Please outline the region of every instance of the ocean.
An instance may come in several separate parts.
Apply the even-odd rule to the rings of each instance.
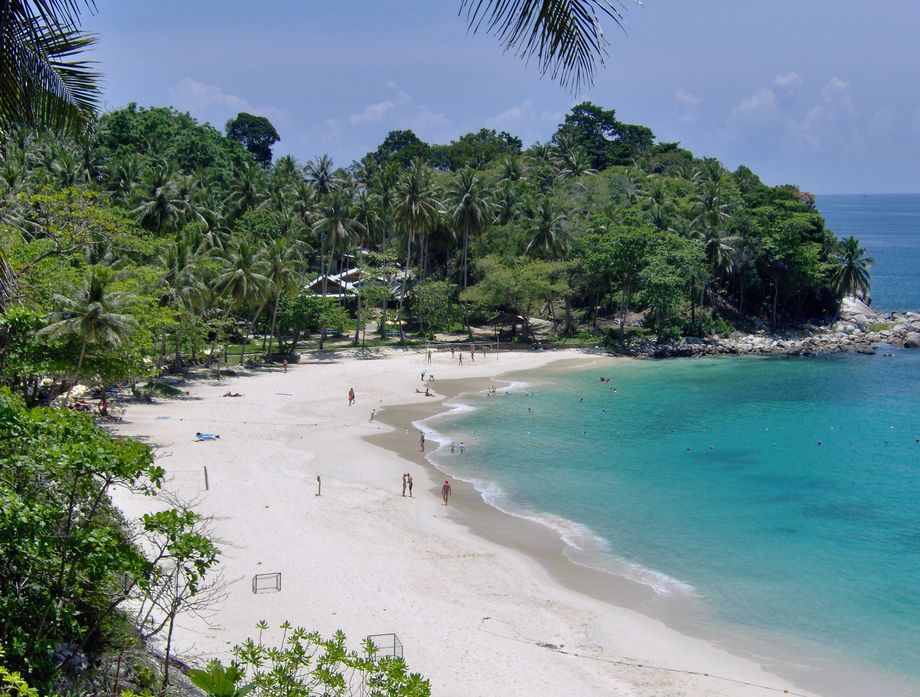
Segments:
[[[737,634],[793,638],[837,658],[905,679],[920,692],[920,351],[889,349],[872,356],[844,354],[802,359],[767,358],[687,359],[623,362],[606,369],[549,372],[512,387],[508,395],[466,395],[463,409],[429,423],[445,438],[466,441],[464,456],[441,450],[432,457],[436,464],[452,475],[475,483],[487,502],[510,513],[542,521],[566,539],[570,560],[644,582],[662,597],[691,600],[707,610],[701,623]],[[858,235],[873,257],[873,307],[888,309],[920,309],[920,196],[820,196],[818,206],[837,235]]]

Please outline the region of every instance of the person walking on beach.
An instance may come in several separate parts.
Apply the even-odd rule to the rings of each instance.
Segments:
[[[421,372],[421,381],[424,382],[424,379],[427,371],[424,369],[422,369]]]
[[[348,406],[352,406],[355,401],[355,393],[353,389],[354,388],[350,388],[348,392]]]
[[[452,491],[449,481],[445,480],[444,484],[442,485],[441,492],[442,497],[445,506],[447,506],[449,497],[451,495]]]
[[[413,480],[412,475],[407,473],[406,477],[408,486],[409,496],[409,497],[413,497],[413,487],[414,483]]]
[[[425,448],[425,437],[424,432],[420,432],[419,443],[421,453],[422,452],[424,452]]]
[[[432,363],[432,351],[430,350],[428,350],[427,355],[427,361],[429,364]]]
[[[369,421],[372,422],[375,420],[375,414],[376,410],[374,409],[373,408],[370,416]]]
[[[286,373],[288,369],[288,362],[285,358],[282,363],[282,367],[283,373]]]
[[[408,484],[408,477],[409,477],[408,473],[403,473],[402,478],[402,496],[405,497]]]
[[[463,361],[463,355],[461,352],[458,357],[459,365],[461,365],[462,367]]]
[[[455,356],[455,347],[451,346],[451,352],[452,360]]]
[[[464,443],[462,440],[459,444],[458,449],[459,454],[461,455],[464,453],[465,447]]]

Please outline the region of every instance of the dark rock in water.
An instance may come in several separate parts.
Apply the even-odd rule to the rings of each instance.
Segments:
[[[871,355],[875,355],[877,352],[875,348],[871,346],[861,345],[856,348],[856,352],[862,354]]]

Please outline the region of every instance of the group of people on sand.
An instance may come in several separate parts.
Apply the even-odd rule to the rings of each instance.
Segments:
[[[406,497],[408,492],[408,497],[413,497],[413,492],[414,482],[410,473],[404,473],[402,476],[402,496]],[[452,493],[452,489],[448,480],[445,480],[441,488],[441,495],[445,506],[448,505],[448,500]]]
[[[405,497],[408,489],[409,498],[413,496],[413,490],[414,482],[412,477],[410,473],[404,473],[402,477],[402,496]]]

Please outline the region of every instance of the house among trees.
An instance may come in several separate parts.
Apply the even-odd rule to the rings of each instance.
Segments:
[[[353,297],[363,288],[369,284],[390,288],[392,296],[397,300],[402,296],[404,271],[396,271],[388,277],[380,276],[371,276],[367,272],[356,267],[352,267],[337,274],[322,274],[318,276],[304,287],[306,291],[318,296]],[[415,275],[409,270],[408,277],[410,284],[414,279]]]

